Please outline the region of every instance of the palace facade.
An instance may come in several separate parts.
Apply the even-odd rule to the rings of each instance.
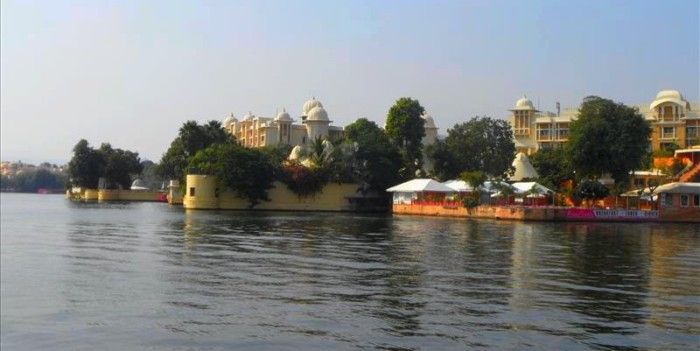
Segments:
[[[222,125],[230,133],[243,145],[249,147],[262,147],[272,145],[304,146],[310,144],[317,138],[335,140],[343,138],[343,127],[332,126],[327,112],[319,100],[312,98],[304,103],[301,116],[297,117],[300,123],[295,123],[288,112],[284,109],[273,118],[269,117],[256,116],[249,111],[240,121],[232,114],[224,119]],[[426,134],[423,139],[423,145],[429,145],[437,142],[438,128],[430,115],[426,113],[422,117],[425,121],[425,130]]]
[[[700,104],[688,102],[678,90],[661,90],[650,104],[634,105],[651,125],[652,131],[649,141],[651,151],[660,150],[675,144],[682,148],[686,148],[696,145],[700,145]],[[559,147],[568,140],[570,124],[577,118],[578,108],[569,108],[562,111],[553,112],[537,110],[526,96],[517,101],[514,107],[510,109],[511,115],[509,119],[513,129],[516,148],[519,153],[531,154],[542,148]]]

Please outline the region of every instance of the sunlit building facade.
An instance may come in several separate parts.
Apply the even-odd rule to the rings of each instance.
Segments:
[[[232,114],[223,120],[223,126],[230,133],[243,145],[249,147],[262,147],[272,145],[287,145],[291,146],[311,144],[316,138],[327,139],[335,139],[342,138],[344,128],[329,125],[333,122],[329,119],[328,114],[320,101],[312,98],[303,105],[302,114],[299,118],[300,123],[296,123],[284,108],[275,118],[269,117],[256,116],[249,111],[240,121]]]
[[[682,148],[686,148],[700,144],[700,104],[688,102],[678,90],[664,90],[659,92],[654,100],[650,104],[634,105],[651,125],[652,131],[650,138],[650,150],[654,151],[669,147],[674,144]],[[568,139],[571,122],[577,118],[578,108],[570,108],[555,112],[541,111],[535,108],[530,98],[524,97],[517,101],[514,107],[510,109],[511,115],[509,119],[514,133],[514,140],[517,150],[526,154],[531,154],[542,148],[548,148],[561,147]]]

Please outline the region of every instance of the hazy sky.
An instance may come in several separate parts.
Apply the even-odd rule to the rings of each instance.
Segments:
[[[407,1],[189,1],[1,1],[1,159],[9,160],[66,162],[73,146],[80,138],[138,151],[145,158],[158,160],[185,120],[221,119],[232,111],[238,118],[248,111],[264,116],[273,116],[278,108],[285,107],[297,118],[305,100],[313,95],[322,101],[335,125],[345,125],[362,116],[383,124],[388,109],[399,96],[416,97],[434,117],[442,135],[456,123],[480,114],[506,118],[509,109],[524,92],[542,109],[553,110],[556,100],[564,106],[576,106],[584,96],[595,94],[630,104],[651,102],[659,89],[678,88],[689,100],[698,101],[700,68],[699,9],[698,0],[678,1]]]

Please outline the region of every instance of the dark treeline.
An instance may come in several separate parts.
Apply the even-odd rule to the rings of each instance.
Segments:
[[[4,191],[21,192],[36,192],[43,189],[51,191],[62,191],[65,187],[67,179],[66,174],[58,170],[41,167],[35,168],[27,168],[20,171],[11,176],[4,175],[0,176],[0,190]]]

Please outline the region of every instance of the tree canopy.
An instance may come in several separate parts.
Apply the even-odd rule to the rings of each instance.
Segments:
[[[397,100],[388,112],[386,124],[386,133],[394,145],[398,147],[402,157],[402,165],[401,174],[403,178],[411,178],[415,176],[415,172],[421,169],[422,157],[422,139],[425,135],[424,120],[421,116],[424,112],[424,108],[420,105],[419,101],[406,97]]]
[[[103,143],[99,149],[92,148],[86,140],[82,139],[77,143],[73,149],[73,156],[68,166],[68,171],[73,185],[89,188],[97,188],[99,184],[99,178],[105,178],[107,188],[129,188],[132,180],[132,176],[141,173],[142,167],[138,153],[127,150],[117,149],[113,148],[109,143]]]
[[[637,109],[596,96],[592,96],[584,99],[580,107],[578,118],[571,123],[569,139],[565,148],[566,156],[576,173],[577,177],[593,179],[600,177],[604,173],[610,173],[617,183],[629,183],[629,172],[640,166],[647,152],[648,140],[651,130],[649,124]]]
[[[356,166],[356,172],[359,182],[366,184],[369,190],[373,190],[383,193],[385,189],[395,184],[399,181],[399,170],[401,167],[401,157],[398,148],[392,143],[384,131],[375,123],[364,118],[360,118],[345,128],[345,136],[346,142],[350,143],[356,148],[354,154]]]
[[[105,179],[108,188],[118,188],[129,189],[132,181],[132,177],[141,173],[143,169],[138,153],[127,150],[117,149],[112,148],[109,143],[103,143],[98,151],[102,156],[104,162],[104,166],[102,175]]]
[[[195,121],[186,121],[179,130],[178,135],[171,143],[169,148],[163,155],[156,169],[158,175],[165,179],[171,179],[184,180],[184,178],[190,158],[194,156],[197,152],[215,144],[234,144],[235,140],[232,135],[224,130],[220,122],[212,120],[204,124],[200,125]]]
[[[86,139],[82,139],[73,147],[73,156],[68,165],[68,172],[73,185],[88,188],[97,188],[100,178],[104,171],[105,161],[102,154],[90,146]]]
[[[595,180],[584,180],[578,184],[574,191],[573,195],[578,198],[586,200],[595,200],[602,199],[606,197],[610,194],[610,190],[606,186]]]
[[[530,156],[530,161],[540,177],[537,180],[539,183],[551,189],[561,190],[562,186],[562,183],[573,178],[573,170],[567,159],[563,148],[545,148],[547,149],[542,149]]]
[[[509,174],[512,170],[512,163],[515,156],[515,147],[511,127],[506,121],[487,117],[475,117],[468,121],[455,125],[452,129],[448,129],[448,137],[443,141],[438,141],[430,150],[428,157],[432,159],[435,176],[443,180],[456,178],[464,171],[481,171],[490,177],[501,178]]]
[[[207,174],[216,176],[221,183],[236,193],[240,197],[248,200],[251,208],[263,201],[268,201],[267,190],[271,188],[275,177],[275,171],[271,161],[265,153],[259,150],[247,148],[232,143],[214,144],[197,152],[189,161],[189,167],[200,174]]]

